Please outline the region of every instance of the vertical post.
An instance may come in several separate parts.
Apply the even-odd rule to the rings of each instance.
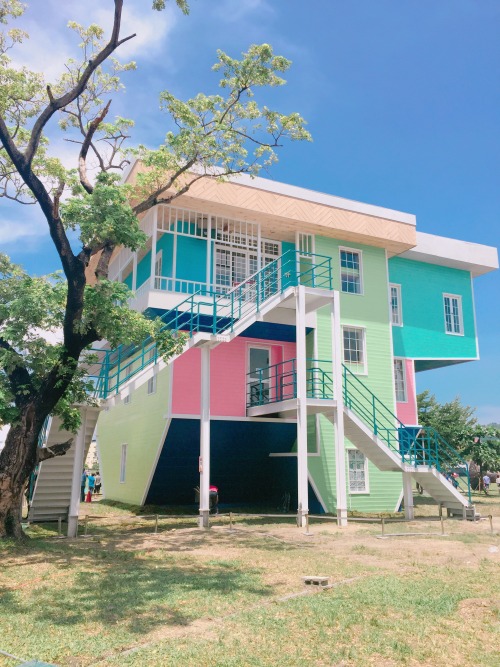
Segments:
[[[207,221],[207,245],[206,268],[206,281],[207,293],[210,291],[212,282],[212,275],[211,277],[212,269],[212,237],[211,233],[212,227],[212,216],[209,215]]]
[[[403,472],[403,491],[405,514],[405,519],[409,521],[414,520],[414,508],[413,497],[412,482],[412,478],[410,473]]]
[[[79,511],[80,507],[81,482],[85,456],[85,436],[87,416],[87,408],[81,408],[82,412],[81,424],[74,441],[71,446],[74,450],[71,493],[68,516],[67,537],[76,537]]]
[[[133,252],[133,262],[132,283],[132,290],[134,293],[137,289],[137,252]]]
[[[331,326],[334,396],[336,403],[336,407],[334,419],[335,435],[335,451],[337,510],[337,522],[339,526],[347,526],[347,503],[346,480],[346,460],[344,436],[344,400],[342,382],[342,351],[341,338],[342,334],[340,320],[340,304],[339,291],[335,290],[331,306]]]
[[[200,477],[200,496],[199,519],[199,527],[204,528],[209,528],[209,499],[210,477],[210,346],[203,346],[201,349],[201,389],[200,412],[200,463],[199,467]]]
[[[150,288],[152,291],[155,287],[155,268],[157,248],[157,234],[158,212],[158,205],[153,210],[153,225],[152,236],[151,259]]]
[[[297,519],[299,527],[305,527],[305,518],[308,513],[308,463],[307,440],[307,396],[306,373],[306,324],[305,301],[305,287],[298,285],[296,289],[296,344],[297,366],[297,455],[298,481],[298,514]]]

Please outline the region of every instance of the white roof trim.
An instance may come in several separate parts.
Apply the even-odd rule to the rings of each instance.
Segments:
[[[412,249],[398,256],[414,260],[469,271],[474,276],[479,276],[499,268],[498,251],[495,247],[439,236],[421,232],[417,232],[417,245]]]

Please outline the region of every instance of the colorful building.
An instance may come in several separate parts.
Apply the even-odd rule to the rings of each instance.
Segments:
[[[203,178],[170,206],[158,205],[140,220],[149,240],[137,254],[124,249],[114,255],[109,277],[126,283],[134,293],[132,304],[137,310],[162,317],[166,327],[183,342],[182,352],[167,362],[159,357],[154,343],[100,350],[96,389],[104,400],[96,431],[105,498],[136,504],[192,504],[199,486],[201,525],[208,525],[210,484],[218,486],[222,505],[261,505],[270,508],[289,504],[303,523],[308,512],[336,512],[341,525],[350,511],[395,511],[404,502],[407,518],[413,514],[412,481],[417,480],[442,506],[465,514],[470,505],[466,487],[457,490],[446,476],[458,458],[437,433],[418,428],[414,373],[479,358],[474,312],[472,278],[498,268],[497,249],[416,232],[416,216],[266,180],[243,178],[225,184]],[[135,179],[136,164],[128,179]]]

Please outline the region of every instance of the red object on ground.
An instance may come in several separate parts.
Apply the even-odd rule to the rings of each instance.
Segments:
[[[84,502],[91,503],[92,495],[91,491],[88,491]]]

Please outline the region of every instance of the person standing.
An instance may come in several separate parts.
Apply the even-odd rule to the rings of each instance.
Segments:
[[[87,478],[87,493],[85,501],[89,503],[91,503],[92,499],[92,495],[94,491],[95,485],[95,478],[93,474],[94,473],[90,473]]]
[[[83,502],[85,501],[85,492],[87,480],[87,474],[86,470],[83,470],[81,480],[81,492],[80,501]]]
[[[94,490],[95,495],[96,495],[100,494],[101,484],[101,477],[98,470],[95,476],[95,492]]]
[[[500,493],[500,471],[497,471],[496,482],[499,493]]]
[[[483,487],[486,495],[488,493],[490,486],[490,480],[491,482],[489,475],[486,473],[483,477]]]

